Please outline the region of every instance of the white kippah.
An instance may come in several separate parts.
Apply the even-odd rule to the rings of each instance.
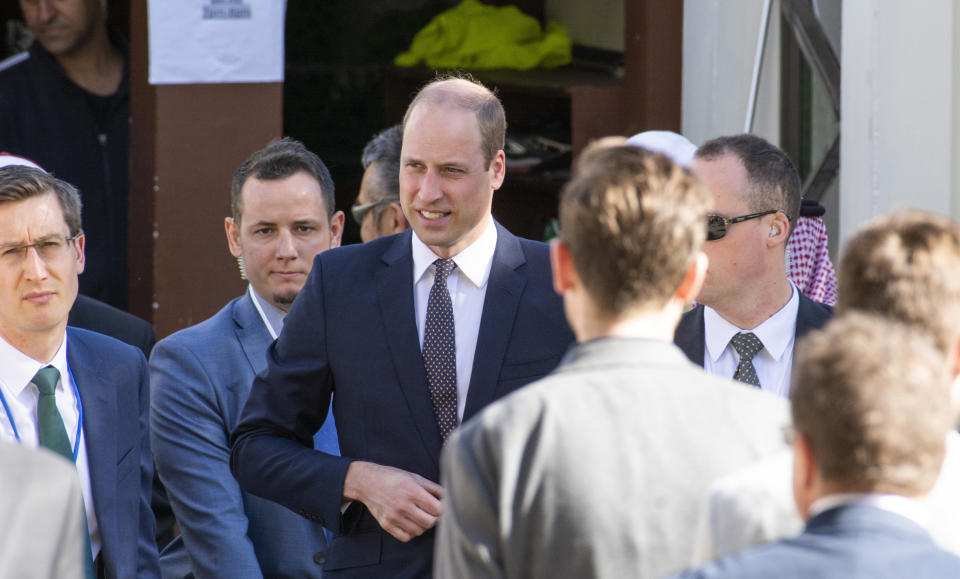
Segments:
[[[686,137],[671,131],[644,131],[629,138],[626,144],[643,148],[666,155],[677,164],[687,167],[692,160],[697,149]]]
[[[24,166],[34,168],[43,171],[43,168],[38,165],[31,160],[4,152],[0,152],[0,168],[17,165],[18,166]]]

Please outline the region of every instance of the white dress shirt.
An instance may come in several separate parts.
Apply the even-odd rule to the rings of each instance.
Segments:
[[[29,383],[39,370],[49,365],[55,367],[61,374],[55,390],[57,408],[60,414],[72,448],[75,444],[78,433],[79,407],[74,383],[68,370],[67,353],[67,339],[63,340],[53,359],[49,364],[38,362],[17,349],[0,337],[0,389],[9,411],[0,410],[0,436],[17,443],[16,431],[19,436],[19,443],[28,447],[38,448],[37,416],[38,390]],[[81,428],[76,464],[83,494],[93,558],[99,554],[101,542],[95,512],[84,434]],[[16,427],[10,423],[11,417]]]
[[[497,239],[497,232],[492,217],[488,217],[488,222],[484,231],[476,241],[452,258],[457,266],[447,279],[447,288],[450,294],[453,307],[456,345],[457,401],[458,420],[462,420],[466,402],[487,286]],[[435,268],[433,263],[439,257],[413,233],[412,238],[413,274],[416,318],[421,351],[423,344],[425,320],[430,290],[433,285]]]
[[[790,379],[796,330],[796,323],[799,305],[799,292],[791,282],[792,295],[789,301],[776,313],[753,329],[742,329],[726,320],[710,307],[704,307],[704,332],[705,337],[704,368],[708,373],[727,378],[732,378],[739,363],[739,356],[729,341],[739,332],[753,332],[764,346],[762,350],[756,354],[752,361],[762,390],[785,398],[789,396]]]
[[[823,496],[813,502],[808,511],[808,520],[823,512],[836,507],[853,504],[860,504],[870,506],[905,517],[925,529],[928,525],[928,515],[922,502],[899,495],[889,494],[847,493],[836,493]]]

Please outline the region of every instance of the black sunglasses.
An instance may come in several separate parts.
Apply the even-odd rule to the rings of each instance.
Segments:
[[[358,225],[362,225],[363,220],[367,213],[375,207],[396,202],[396,199],[382,199],[371,203],[361,204],[354,204],[350,210],[352,216]]]
[[[707,234],[706,241],[712,241],[722,239],[727,234],[727,226],[778,212],[780,210],[774,209],[765,211],[741,216],[732,218],[727,218],[717,215],[707,215]],[[788,222],[792,218],[787,215]]]

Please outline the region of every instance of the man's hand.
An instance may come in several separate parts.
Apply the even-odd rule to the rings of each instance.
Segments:
[[[443,491],[441,486],[416,474],[392,467],[355,460],[348,468],[344,483],[344,498],[363,502],[384,530],[401,542],[406,542],[420,535],[434,526],[441,512],[441,502]]]

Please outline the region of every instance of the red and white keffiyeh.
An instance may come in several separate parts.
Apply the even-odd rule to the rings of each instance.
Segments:
[[[837,285],[835,271],[828,252],[828,238],[825,223],[820,217],[800,217],[788,242],[788,247],[790,259],[788,276],[797,286],[803,294],[815,301],[832,306],[837,302]]]

